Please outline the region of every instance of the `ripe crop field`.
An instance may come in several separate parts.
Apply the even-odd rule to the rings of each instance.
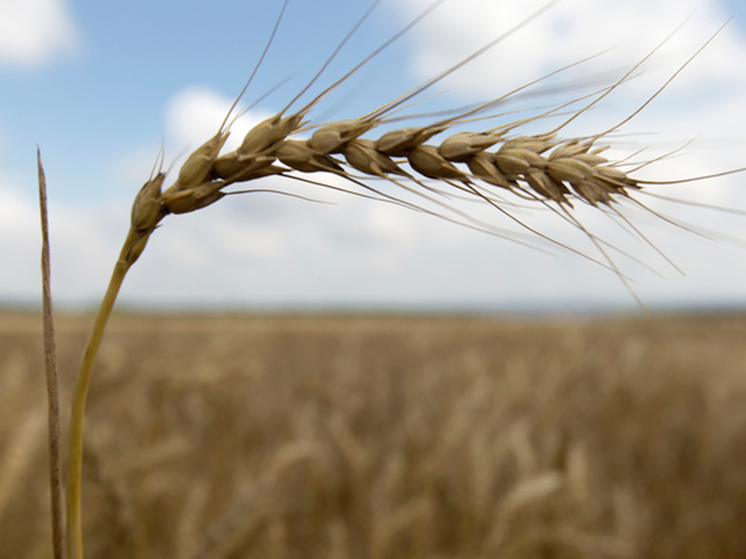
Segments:
[[[101,345],[86,416],[83,499],[86,556],[93,558],[365,558],[460,557],[571,558],[584,557],[709,558],[746,557],[746,317],[725,315],[603,319],[525,320],[436,316],[155,316],[115,314]],[[0,542],[3,559],[50,558],[44,379],[40,318],[33,314],[0,313]],[[60,315],[57,322],[62,399],[67,402],[91,321],[89,316]]]

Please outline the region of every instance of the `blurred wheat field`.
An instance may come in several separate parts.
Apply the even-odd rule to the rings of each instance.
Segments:
[[[746,556],[746,317],[730,316],[538,321],[457,317],[333,316],[151,316],[116,314],[103,342],[89,398],[83,492],[86,554],[92,558],[357,558],[462,557],[559,558],[591,557],[712,558]],[[32,314],[4,313],[0,323],[0,556],[10,559],[50,558],[45,433],[46,421],[40,319]],[[57,324],[64,401],[68,401],[72,382],[91,317],[62,315]]]

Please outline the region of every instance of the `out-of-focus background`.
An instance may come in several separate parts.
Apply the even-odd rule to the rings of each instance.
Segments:
[[[99,298],[125,233],[132,198],[149,174],[163,140],[168,165],[212,136],[254,66],[280,10],[281,2],[173,3],[136,1],[123,4],[37,0],[0,3],[0,299],[6,305],[36,304],[38,297],[35,145],[40,144],[49,181],[55,298],[61,306],[91,305]],[[120,301],[136,306],[269,309],[406,309],[546,311],[637,309],[636,303],[611,271],[558,247],[538,241],[541,252],[395,207],[335,194],[322,188],[273,179],[256,182],[257,187],[287,189],[334,204],[316,204],[269,194],[235,196],[197,214],[167,219],[126,281]],[[565,0],[420,97],[433,97],[408,112],[423,112],[459,107],[491,99],[567,64],[598,53],[602,55],[536,86],[534,93],[499,107],[499,111],[524,111],[472,125],[477,129],[517,119],[613,83],[681,25],[670,41],[639,69],[631,80],[562,133],[569,135],[593,135],[621,121],[650,96],[731,17],[735,16],[709,46],[636,118],[609,139],[614,157],[644,161],[684,148],[636,173],[647,179],[677,179],[738,168],[744,164],[744,89],[746,53],[744,6],[735,0],[669,0],[614,2]],[[579,218],[595,235],[646,263],[650,271],[614,249],[609,252],[648,308],[742,306],[746,301],[744,252],[725,238],[743,239],[744,216],[676,204],[640,194],[640,201],[705,237],[672,225],[629,203],[621,209],[657,248],[682,270],[683,276],[651,247],[608,217],[580,208]],[[447,1],[311,112],[315,122],[360,116],[471,54],[536,11],[544,2]],[[288,79],[235,124],[233,142],[255,121],[281,109],[305,85],[368,6],[364,2],[290,2],[271,49],[242,103],[245,108],[283,80]],[[429,0],[383,1],[311,89],[313,94],[330,84],[429,5]],[[709,181],[653,189],[662,195],[744,211],[741,174]],[[552,238],[598,259],[603,258],[587,239],[541,208],[510,208],[513,213]],[[514,223],[494,209],[472,208],[496,226],[518,231]],[[558,123],[556,119],[526,127],[528,133],[541,132]]]
[[[94,373],[87,412],[83,490],[84,532],[87,558],[410,558],[512,557],[519,558],[734,558],[746,555],[746,485],[743,474],[746,463],[746,320],[734,317],[527,321],[449,317],[323,316],[188,316],[118,315],[109,326]],[[51,558],[40,322],[36,316],[0,314],[0,544],[4,559]],[[69,316],[58,319],[63,400],[67,402],[91,318]]]

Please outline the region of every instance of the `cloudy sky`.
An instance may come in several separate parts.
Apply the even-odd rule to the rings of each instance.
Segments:
[[[53,292],[59,306],[90,305],[101,296],[127,228],[130,202],[149,174],[163,139],[167,165],[212,136],[262,52],[282,1],[167,1],[0,0],[0,304],[35,304],[39,296],[39,244],[34,146],[40,145],[48,178],[53,259]],[[124,283],[121,303],[150,308],[201,307],[271,309],[541,310],[638,309],[636,302],[588,238],[544,209],[506,200],[506,209],[559,244],[533,238],[497,209],[465,204],[461,209],[507,232],[505,240],[411,211],[279,178],[256,184],[260,188],[290,189],[322,203],[258,193],[231,196],[198,213],[167,218]],[[567,136],[595,134],[616,124],[654,94],[732,15],[734,19],[655,100],[621,130],[607,138],[610,156],[645,161],[679,150],[637,172],[642,179],[668,181],[746,166],[746,10],[740,0],[564,0],[428,91],[410,112],[438,111],[493,99],[559,68],[595,54],[601,55],[543,82],[499,108],[509,115],[471,125],[476,129],[510,121],[581,96],[616,81],[675,30],[673,37],[634,73],[633,78],[562,132]],[[655,213],[629,202],[618,209],[647,239],[598,211],[578,207],[577,219],[606,244],[608,253],[648,308],[746,306],[746,173],[694,183],[651,188],[651,193],[701,204],[685,205],[642,194],[637,198]],[[465,58],[524,20],[545,3],[533,0],[445,0],[429,16],[326,99],[311,115],[318,122],[359,116]],[[234,125],[232,141],[237,143],[252,123],[279,110],[301,90],[368,6],[368,1],[290,0],[276,38],[242,105],[246,107],[281,84]],[[312,93],[330,84],[429,5],[431,0],[383,0],[314,86]],[[543,121],[526,126],[524,133],[539,133],[554,123]],[[706,207],[702,204],[742,210],[741,214]]]

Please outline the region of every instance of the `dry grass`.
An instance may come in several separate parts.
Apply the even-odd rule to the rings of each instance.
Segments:
[[[88,409],[83,492],[87,558],[394,557],[593,557],[710,558],[746,556],[746,483],[742,474],[746,465],[746,319],[740,317],[544,322],[507,322],[462,318],[114,317],[102,346]],[[50,557],[40,318],[5,314],[0,319],[0,539],[4,559]],[[68,396],[90,317],[64,317],[57,322],[64,397]]]

